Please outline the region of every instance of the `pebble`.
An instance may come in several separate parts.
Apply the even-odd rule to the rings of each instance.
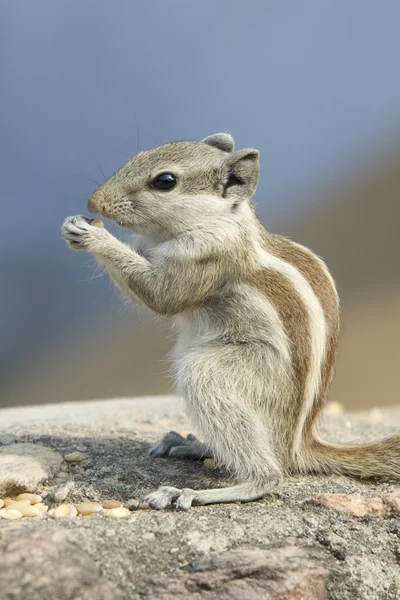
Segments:
[[[215,459],[211,458],[206,458],[203,462],[204,467],[208,470],[213,470],[217,468],[217,465]]]
[[[81,453],[76,451],[77,452],[74,452],[64,455],[64,457],[67,462],[74,463],[78,463],[82,461],[83,459],[83,457]]]
[[[22,493],[12,499],[15,501],[29,501],[29,503],[35,505],[33,504],[41,503],[42,501],[42,496],[38,495],[39,494],[26,493]]]
[[[82,503],[80,504],[76,507],[79,514],[83,516],[88,516],[99,512],[102,508],[101,504],[97,502],[85,502],[87,503]]]
[[[111,485],[118,485],[120,484],[119,480],[114,477],[107,477],[103,479],[104,483]]]
[[[129,509],[121,506],[119,507],[111,508],[107,514],[106,516],[109,518],[120,519],[125,519],[129,517],[131,513],[130,513]]]
[[[8,510],[3,508],[4,509],[0,509],[0,517],[1,519],[10,520],[21,519],[23,515],[22,514],[19,510],[13,509]]]
[[[122,507],[122,503],[120,501],[116,500],[105,500],[102,504],[103,508],[106,509],[112,509]]]
[[[51,495],[52,498],[54,502],[63,502],[66,498],[75,485],[74,481],[70,480],[61,485],[54,489]]]
[[[129,500],[125,502],[125,506],[131,510],[138,510],[140,505],[140,502],[136,499],[129,499]]]

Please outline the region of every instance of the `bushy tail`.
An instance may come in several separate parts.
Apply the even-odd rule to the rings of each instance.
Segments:
[[[333,444],[317,439],[313,441],[307,452],[310,467],[309,471],[313,472],[331,474],[342,474],[359,478],[368,478],[395,479],[400,480],[400,434],[371,443],[359,445],[345,445]]]

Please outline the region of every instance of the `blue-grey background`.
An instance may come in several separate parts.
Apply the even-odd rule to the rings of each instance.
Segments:
[[[170,140],[200,138],[218,131],[232,131],[239,147],[256,146],[261,152],[261,177],[257,200],[263,221],[287,234],[296,233],[296,223],[305,223],[299,241],[311,243],[317,227],[316,249],[326,252],[346,298],[356,294],[357,265],[368,260],[363,249],[334,262],[342,243],[340,227],[349,214],[356,214],[346,240],[359,231],[379,223],[379,191],[367,225],[363,207],[353,210],[342,203],[340,217],[322,216],[324,207],[337,202],[336,190],[346,189],[398,156],[400,116],[400,4],[395,0],[304,0],[300,2],[281,0],[165,0],[100,2],[96,0],[3,0],[0,4],[0,120],[0,352],[0,403],[51,401],[97,395],[162,392],[168,390],[163,368],[153,366],[164,358],[167,333],[145,314],[138,323],[136,310],[127,311],[105,278],[92,278],[95,269],[87,254],[70,252],[59,237],[61,223],[67,215],[86,212],[87,195],[135,152]],[[395,261],[386,224],[378,245],[391,246],[382,253]],[[371,269],[366,277],[369,288],[381,289],[383,281]],[[333,231],[332,243],[325,251],[326,232]],[[392,285],[394,268],[384,281]],[[389,228],[395,217],[385,212]],[[129,320],[130,334],[122,343]]]

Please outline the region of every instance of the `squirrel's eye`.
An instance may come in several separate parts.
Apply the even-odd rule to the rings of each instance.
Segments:
[[[165,172],[167,173],[162,173],[156,176],[153,180],[151,184],[153,188],[164,191],[172,190],[171,189],[176,186],[177,180],[176,176],[171,173]]]

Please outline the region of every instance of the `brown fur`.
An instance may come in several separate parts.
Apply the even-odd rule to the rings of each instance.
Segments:
[[[309,283],[321,304],[325,317],[327,329],[326,352],[324,363],[321,375],[321,382],[319,394],[315,401],[312,413],[307,419],[304,434],[306,442],[309,438],[311,431],[323,408],[333,375],[337,355],[339,335],[339,304],[337,294],[323,268],[319,259],[308,250],[281,236],[264,234],[265,247],[270,252],[296,267]]]
[[[286,406],[281,405],[280,409],[283,408],[282,421],[284,425],[281,430],[285,432],[287,461],[292,454],[292,433],[296,426],[302,406],[310,363],[310,338],[309,319],[306,307],[297,292],[286,278],[276,271],[269,269],[261,269],[248,277],[249,282],[257,288],[277,309],[289,341],[293,371],[293,378],[295,389],[295,396],[290,404]]]

